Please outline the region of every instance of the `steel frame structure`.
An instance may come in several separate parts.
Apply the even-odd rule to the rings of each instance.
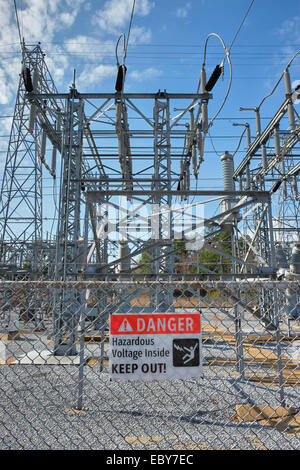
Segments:
[[[3,269],[9,271],[23,268],[29,264],[31,274],[36,277],[40,275],[42,268],[41,264],[43,247],[43,228],[42,189],[43,169],[47,169],[55,178],[55,173],[47,164],[45,160],[45,143],[46,135],[56,149],[60,147],[58,135],[52,131],[55,126],[54,121],[62,103],[52,100],[36,101],[32,99],[31,95],[39,91],[47,94],[56,93],[57,91],[45,61],[43,53],[39,45],[29,48],[23,44],[22,51],[22,65],[9,141],[7,155],[1,188],[0,215],[0,257]],[[30,73],[27,87],[32,87],[31,91],[27,93],[24,77],[26,72]]]
[[[300,210],[298,189],[300,168],[300,159],[299,146],[300,128],[299,117],[293,105],[292,96],[293,92],[291,88],[289,71],[287,68],[284,73],[285,93],[284,100],[263,131],[261,127],[260,116],[260,107],[254,108],[256,116],[256,137],[249,145],[245,156],[234,172],[234,179],[239,185],[239,189],[260,188],[268,191],[272,194],[275,241],[287,245],[290,241],[299,241],[299,222]],[[280,129],[281,122],[288,115],[289,129]],[[262,245],[262,240],[258,243]]]
[[[23,47],[23,67],[28,68],[33,78],[33,90],[26,90],[21,75],[2,186],[1,217],[1,262],[4,269],[12,262],[24,269],[24,259],[31,257],[31,277],[42,278],[41,255],[46,249],[48,263],[54,263],[54,280],[59,281],[98,279],[113,280],[146,277],[156,280],[219,278],[226,279],[275,278],[277,274],[275,242],[279,235],[298,232],[299,210],[297,184],[300,169],[299,156],[294,150],[299,138],[299,125],[294,116],[288,70],[285,74],[286,94],[285,100],[265,129],[261,131],[259,108],[255,108],[257,120],[257,136],[249,145],[244,159],[231,176],[224,165],[224,191],[203,191],[190,188],[190,162],[195,169],[197,160],[202,161],[203,154],[196,151],[202,147],[201,130],[205,125],[207,104],[212,97],[211,93],[123,93],[79,93],[74,82],[68,93],[58,93],[44,61],[44,56],[39,46],[31,49]],[[217,216],[210,209],[203,218],[193,214],[189,232],[194,233],[206,226],[215,232],[227,232],[230,252],[204,240],[201,246],[230,261],[230,273],[206,268],[196,257],[189,272],[177,272],[177,266],[186,262],[175,247],[175,228],[176,210],[171,209],[178,200],[194,207],[221,203]],[[55,354],[75,354],[77,331],[80,319],[72,291],[62,292],[58,289],[54,294]],[[54,177],[60,177],[60,187],[56,242],[56,250],[50,249],[43,241],[42,172],[44,168]],[[173,293],[157,287],[155,296],[151,300],[151,308],[169,312],[173,305]],[[273,295],[263,293],[256,315],[263,319],[266,325],[274,324],[274,315],[268,311],[274,303]],[[109,237],[109,208],[114,208],[120,216],[116,224],[119,236]],[[276,226],[273,227],[274,196],[280,188],[280,208],[275,215]],[[288,112],[290,129],[282,133],[279,129],[280,120]],[[175,99],[183,110],[172,118],[170,110]],[[205,110],[205,117],[199,113],[199,122],[194,122],[193,109]],[[56,166],[56,151],[61,155],[60,170]],[[46,148],[46,141],[51,143],[51,163]],[[151,216],[147,217],[143,210],[151,205]],[[154,236],[149,237],[148,228],[155,225]],[[267,151],[267,144],[272,139],[275,148]],[[286,226],[290,213],[293,226]],[[135,231],[128,230],[128,224],[134,225]],[[189,125],[183,120],[189,115]],[[257,165],[258,156],[262,163]],[[85,299],[78,299],[78,305]]]

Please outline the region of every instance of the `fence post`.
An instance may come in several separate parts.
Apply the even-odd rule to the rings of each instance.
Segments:
[[[77,409],[82,411],[83,399],[84,370],[84,356],[85,334],[85,318],[87,313],[87,309],[89,294],[89,289],[84,289],[82,295],[83,305],[81,311],[79,324],[80,326],[80,341],[79,364],[78,387],[78,394]],[[88,202],[88,197],[86,197],[85,213],[84,226],[84,248],[83,252],[84,268],[84,274],[86,271],[87,262],[88,246],[88,225],[89,219]]]
[[[283,407],[286,405],[285,398],[283,381],[282,364],[281,350],[280,331],[280,312],[278,302],[278,288],[277,285],[274,289],[274,312],[275,316],[274,321],[276,328],[276,346],[278,361],[278,375],[280,394],[280,402]],[[270,265],[275,269],[275,248],[273,230],[272,212],[271,201],[271,196],[269,196],[268,205],[268,217],[270,237],[270,246],[271,250],[270,255]]]
[[[281,349],[280,326],[280,312],[278,306],[278,295],[277,286],[274,291],[274,299],[275,303],[274,307],[275,313],[276,337],[276,346],[278,361],[278,374],[280,393],[280,400],[281,406],[285,407],[286,405],[284,389],[283,378],[282,360],[281,353]]]
[[[236,351],[236,363],[237,369],[240,374],[242,381],[245,377],[244,373],[245,373],[244,361],[243,344],[243,338],[241,320],[241,309],[239,308],[239,304],[236,303],[234,306],[235,326]],[[239,297],[238,293],[237,296],[235,291],[234,294],[235,296]]]

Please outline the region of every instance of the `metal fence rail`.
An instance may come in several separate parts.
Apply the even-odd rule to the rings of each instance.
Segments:
[[[299,401],[300,377],[300,282],[245,281],[235,282],[192,282],[126,281],[120,282],[32,282],[0,281],[0,375],[0,449],[170,449],[175,450],[216,449],[299,449],[300,422]],[[110,372],[109,321],[111,315],[120,314],[137,315],[163,313],[174,316],[190,313],[201,313],[201,349],[202,371],[200,376],[184,379],[112,380]],[[168,309],[162,312],[160,303],[165,298],[174,299]]]

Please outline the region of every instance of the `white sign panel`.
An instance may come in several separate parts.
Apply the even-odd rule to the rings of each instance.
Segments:
[[[201,331],[200,314],[112,314],[110,318],[110,341],[109,364],[111,379],[136,380],[167,379],[182,379],[202,376]]]

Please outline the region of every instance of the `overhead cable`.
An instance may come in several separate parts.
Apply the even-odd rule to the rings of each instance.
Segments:
[[[284,69],[284,70],[279,78],[276,83],[271,92],[264,97],[261,101],[257,108],[258,111],[266,99],[270,97],[274,93],[283,77],[285,72],[286,72],[292,63],[295,58],[296,58],[299,53],[300,55],[300,50],[298,50],[293,56]]]

